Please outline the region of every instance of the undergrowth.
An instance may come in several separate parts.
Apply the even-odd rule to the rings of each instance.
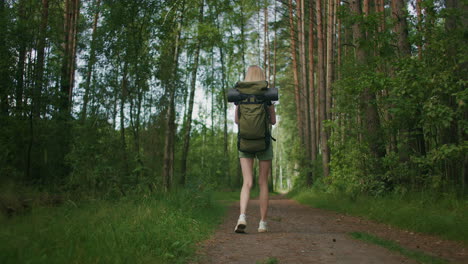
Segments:
[[[210,193],[202,193],[187,191],[179,191],[165,194],[128,197],[113,201],[91,200],[79,203],[75,203],[69,200],[57,207],[35,207],[27,214],[0,219],[0,263],[185,263],[195,252],[195,244],[206,238],[220,221],[221,217],[224,213],[225,207],[214,201]]]

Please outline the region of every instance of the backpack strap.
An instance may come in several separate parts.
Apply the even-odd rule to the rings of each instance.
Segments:
[[[243,104],[264,104],[268,105],[269,102],[271,105],[271,102],[267,101],[265,97],[262,95],[241,94],[240,94],[242,100],[235,103],[236,105]]]

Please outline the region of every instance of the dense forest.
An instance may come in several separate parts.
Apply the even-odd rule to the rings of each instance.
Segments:
[[[259,65],[265,70],[270,86],[279,88],[280,99],[276,106],[279,121],[273,131],[275,139],[271,188],[277,190],[319,185],[330,191],[357,194],[379,195],[391,192],[432,191],[466,195],[468,188],[468,115],[467,62],[468,30],[467,1],[401,0],[389,1],[350,0],[346,1],[322,0],[195,0],[1,0],[0,5],[0,182],[3,186],[27,186],[50,192],[96,197],[117,197],[137,193],[164,192],[179,188],[208,189],[236,189],[242,184],[237,154],[237,129],[234,123],[234,107],[227,102],[226,91],[240,81],[248,65]]]

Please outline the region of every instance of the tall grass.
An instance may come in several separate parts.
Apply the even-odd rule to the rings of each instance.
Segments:
[[[428,264],[444,264],[449,262],[444,259],[437,257],[429,255],[421,251],[417,251],[408,249],[401,246],[397,243],[393,241],[383,239],[379,237],[375,236],[371,234],[360,232],[353,232],[349,235],[356,239],[375,244],[399,253],[407,257],[415,260],[419,263]]]
[[[426,193],[417,193],[402,195],[390,194],[381,197],[367,196],[363,195],[355,197],[351,197],[341,194],[326,193],[319,190],[311,189],[313,190],[302,190],[291,193],[290,197],[302,203],[318,208],[333,210],[352,215],[365,217],[369,219],[388,224],[405,229],[440,236],[447,239],[461,241],[468,244],[468,201],[450,196],[446,196]]]
[[[207,238],[215,226],[219,223],[225,208],[213,200],[210,194],[185,191],[179,191],[174,193],[137,197],[129,197],[115,201],[90,201],[78,204],[69,201],[57,208],[44,207],[40,208],[33,208],[32,212],[26,215],[0,219],[0,263],[184,263],[194,254],[196,242]]]
[[[236,189],[238,190],[215,191],[213,193],[213,197],[215,200],[222,201],[229,203],[237,201],[239,202],[241,189]],[[250,194],[250,199],[257,199],[259,195],[260,192],[258,187],[256,187],[251,189]],[[275,195],[278,193],[272,192],[269,193],[270,196]]]

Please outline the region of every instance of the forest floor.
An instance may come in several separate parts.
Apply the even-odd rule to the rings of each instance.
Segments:
[[[259,205],[258,200],[250,200],[247,214],[247,228],[245,234],[234,233],[234,229],[239,213],[239,202],[232,203],[224,220],[211,238],[201,243],[194,263],[286,263],[419,263],[415,260],[407,258],[397,252],[392,251],[380,246],[354,239],[350,236],[350,232],[363,232],[398,243],[403,248],[416,251],[447,260],[452,263],[468,263],[468,247],[462,243],[446,240],[433,236],[411,232],[360,218],[341,214],[330,211],[308,207],[279,195],[270,198],[270,204],[268,216],[269,233],[258,233],[259,211]]]

